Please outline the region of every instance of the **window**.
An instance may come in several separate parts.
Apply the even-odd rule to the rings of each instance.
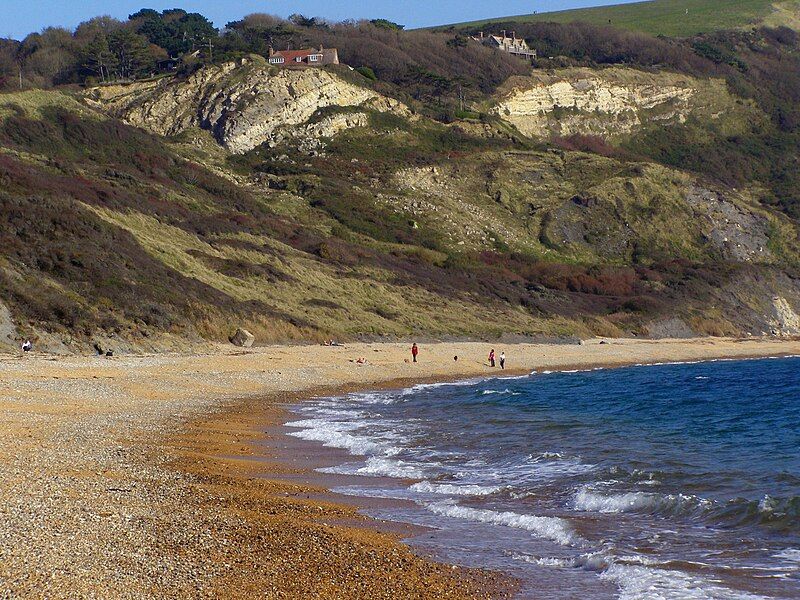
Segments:
[[[311,54],[313,55],[309,55],[309,61],[312,62],[318,62],[321,57],[321,55],[317,54]]]
[[[273,57],[269,59],[269,62],[273,64],[280,64],[284,62],[284,58],[282,57]]]

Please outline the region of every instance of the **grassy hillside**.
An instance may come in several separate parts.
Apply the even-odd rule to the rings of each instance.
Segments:
[[[717,30],[741,28],[765,23],[772,26],[782,24],[795,25],[791,18],[800,14],[800,2],[794,0],[651,0],[643,2],[506,17],[460,24],[455,26],[471,27],[501,22],[551,22],[562,23],[583,22],[595,25],[607,25],[657,35],[684,37]]]
[[[590,24],[516,23],[517,34],[535,42],[543,57],[533,77],[528,64],[470,41],[460,32],[401,32],[367,24],[299,25],[254,18],[224,34],[234,59],[215,64],[189,63],[157,84],[119,82],[121,91],[162,84],[186,103],[187,113],[163,109],[161,94],[137,96],[138,121],[89,92],[72,87],[0,94],[0,342],[32,336],[40,347],[82,348],[110,340],[116,349],[163,347],[171,340],[225,340],[238,325],[252,330],[260,341],[339,339],[362,337],[493,337],[502,334],[542,335],[723,334],[780,330],[773,299],[784,298],[800,311],[800,168],[800,35],[789,29],[736,30],[677,40]],[[330,68],[332,97],[337,78],[406,102],[411,111],[313,101],[316,111],[305,125],[344,115],[355,119],[344,128],[316,134],[285,122],[267,142],[243,154],[231,154],[219,144],[219,132],[192,98],[209,98],[198,82],[207,82],[230,122],[258,128],[281,112],[248,113],[256,104],[214,73],[245,77],[243,56],[265,39],[265,32],[287,44],[336,46],[355,70]],[[267,95],[284,79],[272,68],[257,77]],[[177,127],[152,127],[162,117]],[[525,119],[550,119],[538,129]],[[504,97],[508,110],[494,110]]]
[[[798,264],[797,230],[789,219],[758,206],[747,194],[728,195],[708,190],[690,176],[645,163],[532,145],[498,124],[452,126],[374,113],[369,128],[354,129],[329,141],[330,151],[310,157],[291,143],[231,158],[204,131],[170,141],[148,134],[86,108],[58,91],[0,95],[0,248],[0,301],[10,309],[18,335],[38,338],[40,347],[82,347],[103,339],[117,347],[159,347],[165,337],[223,340],[239,325],[252,329],[260,341],[391,336],[495,336],[505,333],[546,336],[647,333],[653,325],[676,318],[699,334],[763,330],[771,296],[795,294],[783,272]]]

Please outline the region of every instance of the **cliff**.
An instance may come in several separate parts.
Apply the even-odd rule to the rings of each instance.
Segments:
[[[548,145],[521,135],[567,135],[572,132],[610,132],[621,138],[654,125],[696,120],[735,132],[742,115],[759,116],[746,101],[734,102],[720,82],[623,69],[562,70],[510,81],[494,104],[496,113],[444,123],[412,113],[401,103],[379,95],[345,70],[269,68],[262,60],[248,60],[203,68],[188,76],[95,88],[83,93],[44,91],[0,95],[0,259],[0,347],[31,337],[39,348],[63,352],[101,347],[121,352],[179,347],[208,340],[223,341],[240,326],[254,333],[258,342],[419,335],[445,337],[738,334],[792,334],[798,331],[800,246],[797,221],[766,203],[757,184],[737,188],[605,146],[606,154]]]
[[[583,134],[613,137],[631,133],[653,124],[683,123],[692,114],[715,120],[749,109],[731,96],[724,81],[712,79],[700,80],[692,77],[665,72],[646,72],[621,66],[603,69],[573,68],[544,71],[534,70],[529,77],[514,77],[504,85],[490,111],[517,127],[523,134],[540,137],[563,136]]]
[[[164,78],[148,82],[96,87],[85,94],[88,103],[130,124],[161,135],[175,135],[194,127],[209,130],[220,144],[233,153],[242,153],[274,140],[280,129],[303,125],[320,110],[332,107],[386,111],[408,114],[408,110],[398,101],[381,96],[372,90],[346,81],[333,71],[317,68],[272,68],[259,56],[242,60],[203,68],[186,78]],[[316,137],[332,136],[343,128],[363,121],[353,117],[327,120],[305,128],[305,134]]]

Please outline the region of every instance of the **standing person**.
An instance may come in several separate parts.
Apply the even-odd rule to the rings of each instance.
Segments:
[[[416,343],[413,343],[411,350],[412,358],[414,363],[418,362],[417,361],[417,356],[419,351],[418,347]]]
[[[489,355],[488,359],[491,367],[495,367],[495,351],[496,350],[492,349],[489,354]]]
[[[501,369],[504,369],[505,361],[505,355],[504,351],[500,353],[499,362]]]

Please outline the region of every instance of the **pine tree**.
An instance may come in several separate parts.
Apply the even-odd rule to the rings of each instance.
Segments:
[[[112,33],[109,37],[108,44],[117,62],[116,67],[119,77],[123,79],[134,78],[138,75],[145,73],[153,66],[153,58],[147,38],[134,32],[126,27]]]
[[[111,73],[116,67],[117,63],[116,57],[112,52],[109,46],[108,36],[104,33],[98,33],[86,47],[83,65],[85,69],[98,75],[103,83],[110,79]]]

